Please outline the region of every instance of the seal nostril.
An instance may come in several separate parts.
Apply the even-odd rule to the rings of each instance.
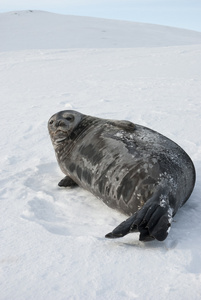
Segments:
[[[66,125],[65,122],[66,121],[60,120],[59,120],[55,122],[55,127],[64,126]]]

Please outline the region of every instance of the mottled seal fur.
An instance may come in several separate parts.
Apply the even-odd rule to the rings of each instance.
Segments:
[[[60,168],[66,176],[58,185],[63,187],[78,185],[89,191],[97,197],[102,199],[107,205],[131,216],[118,226],[110,233],[105,236],[111,238],[121,237],[131,232],[140,231],[140,240],[145,241],[155,239],[162,241],[167,237],[172,218],[180,207],[187,201],[194,187],[195,179],[195,168],[190,158],[183,149],[171,140],[155,131],[128,121],[121,121],[98,118],[86,115],[70,110],[55,113],[48,122],[49,132]]]

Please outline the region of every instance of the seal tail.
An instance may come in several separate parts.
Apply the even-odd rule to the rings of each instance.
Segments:
[[[120,224],[111,232],[104,237],[109,238],[119,238],[124,236],[132,232],[140,232],[139,241],[149,241],[155,239],[159,241],[165,240],[169,232],[172,220],[172,210],[167,202],[164,200],[159,203],[154,203],[150,201],[147,201],[143,208],[136,212],[136,213]]]

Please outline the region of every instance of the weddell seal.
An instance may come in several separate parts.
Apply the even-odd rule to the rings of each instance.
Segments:
[[[155,131],[128,121],[123,121],[104,119],[88,116],[72,110],[65,110],[55,114],[49,119],[48,128],[52,143],[54,147],[57,160],[61,169],[66,176],[59,182],[59,186],[67,187],[77,185],[89,191],[97,197],[102,199],[109,207],[114,208],[130,216],[130,217],[105,236],[109,238],[118,238],[132,232],[140,232],[139,240],[144,241],[155,239],[162,241],[167,237],[173,217],[181,206],[187,201],[194,187],[195,181],[195,168],[190,158],[181,147],[169,139]]]

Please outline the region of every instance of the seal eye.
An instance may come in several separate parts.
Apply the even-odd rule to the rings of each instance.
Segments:
[[[53,124],[54,121],[52,119],[49,123],[50,125]]]
[[[74,119],[74,117],[73,116],[70,116],[66,117],[66,120],[69,121],[73,121]]]

